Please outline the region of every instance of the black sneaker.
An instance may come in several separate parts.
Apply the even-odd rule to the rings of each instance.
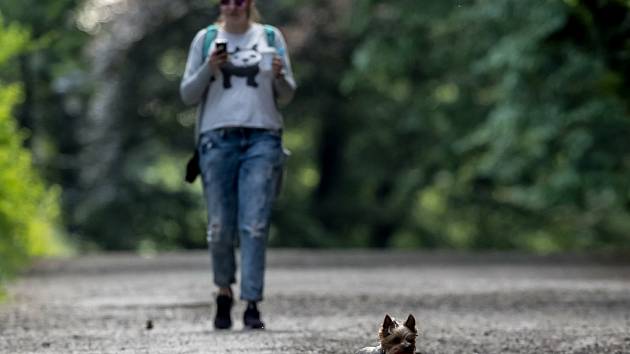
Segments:
[[[248,302],[247,308],[244,313],[243,318],[245,328],[252,329],[264,329],[264,322],[261,321],[260,317],[260,313],[257,307],[256,302]]]
[[[216,310],[216,314],[214,322],[214,327],[217,329],[227,329],[231,328],[232,324],[231,315],[231,309],[233,304],[233,300],[231,296],[225,295],[218,295],[216,299],[217,306]]]

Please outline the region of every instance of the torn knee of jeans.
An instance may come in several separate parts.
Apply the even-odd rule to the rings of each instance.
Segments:
[[[258,223],[256,223],[248,224],[244,225],[242,228],[245,234],[253,238],[258,238],[265,237],[266,233],[266,223],[262,222]]]
[[[207,232],[207,241],[210,242],[218,242],[222,227],[220,223],[216,222],[214,222],[209,224]]]

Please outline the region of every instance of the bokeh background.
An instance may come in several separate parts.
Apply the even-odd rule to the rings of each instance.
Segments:
[[[341,247],[457,249],[462,250],[516,250],[535,253],[630,250],[630,0],[257,0],[264,22],[279,26],[288,42],[299,89],[293,103],[285,109],[285,145],[291,151],[284,189],[275,210],[270,246],[324,248]],[[193,35],[217,18],[218,4],[211,0],[1,0],[0,7],[0,276],[4,280],[36,256],[110,250],[133,250],[144,253],[205,247],[205,214],[200,183],[184,184],[184,167],[193,148],[194,107],[183,106],[177,90]]]

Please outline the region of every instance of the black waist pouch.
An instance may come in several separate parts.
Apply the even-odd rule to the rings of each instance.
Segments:
[[[193,155],[189,160],[186,166],[186,170],[185,181],[189,183],[193,183],[199,174],[201,173],[199,165],[199,153],[197,149],[195,149],[195,151]]]

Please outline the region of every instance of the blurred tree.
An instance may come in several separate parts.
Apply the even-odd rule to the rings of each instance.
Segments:
[[[29,132],[23,144],[31,149],[33,160],[45,179],[62,187],[62,219],[70,232],[76,232],[78,227],[73,216],[80,197],[78,172],[81,167],[79,156],[81,148],[77,126],[85,112],[85,102],[90,93],[90,84],[87,79],[81,54],[81,50],[88,37],[86,33],[79,31],[74,22],[74,10],[81,0],[60,0],[52,1],[25,0],[0,2],[0,11],[10,23],[18,23],[30,32],[31,39],[30,50],[20,53],[14,67],[19,70],[12,71],[11,77],[22,85],[23,99],[16,113],[18,124]]]
[[[356,32],[370,33],[354,55],[354,73],[345,79],[349,92],[369,98],[360,114],[376,124],[356,134],[367,145],[356,153],[391,157],[372,161],[371,171],[381,171],[383,176],[358,169],[357,179],[369,177],[372,184],[359,205],[385,205],[391,220],[397,220],[398,230],[394,243],[439,246],[485,248],[521,248],[542,251],[612,245],[629,245],[628,185],[627,181],[629,148],[624,142],[630,127],[620,77],[609,59],[611,52],[587,47],[566,30],[577,21],[574,16],[600,17],[591,2],[568,5],[560,1],[504,2],[478,1],[449,1],[432,4],[401,1],[372,1],[356,14]],[[614,2],[618,22],[590,21],[581,33],[610,33],[610,25],[620,22],[628,23],[628,3]],[[382,187],[390,178],[394,181],[383,199]],[[588,43],[601,45],[600,37],[596,36]],[[620,53],[618,44],[608,48]],[[380,102],[376,108],[367,102]],[[359,161],[355,155],[348,161]]]
[[[66,249],[61,242],[57,220],[58,208],[58,190],[47,188],[32,164],[30,152],[22,146],[24,139],[28,135],[27,131],[19,129],[12,115],[13,106],[23,98],[20,84],[11,83],[12,69],[18,55],[28,50],[30,40],[28,31],[14,24],[7,25],[0,15],[0,286],[10,276],[26,264],[31,257],[56,254]]]
[[[284,196],[278,204],[276,217],[279,229],[271,244],[282,245],[316,247],[345,246],[352,245],[354,241],[343,232],[356,205],[343,199],[348,192],[341,182],[348,172],[343,158],[356,118],[350,103],[351,98],[342,91],[339,83],[342,76],[351,67],[350,59],[359,37],[349,31],[349,22],[352,11],[352,1],[337,1],[321,0],[306,2],[293,11],[294,16],[284,29],[293,47],[292,56],[299,86],[297,97],[285,112],[287,129],[286,144],[295,154],[289,161],[289,177]]]
[[[205,247],[205,214],[198,184],[193,188],[183,182],[183,168],[193,149],[192,128],[195,117],[195,107],[184,107],[180,100],[178,88],[189,45],[196,32],[217,15],[207,1],[182,1],[158,0],[150,2],[121,2],[113,5],[88,0],[80,10],[79,22],[82,28],[94,35],[87,51],[96,92],[90,99],[88,112],[80,126],[84,149],[81,153],[82,167],[80,177],[82,196],[76,216],[86,241],[106,249],[167,249],[179,247]]]
[[[630,187],[626,179],[630,159],[624,139],[628,131],[628,43],[629,19],[628,1],[618,0],[508,0],[498,3],[487,0],[456,0],[413,2],[401,0],[272,0],[259,3],[265,21],[279,26],[287,37],[299,86],[298,96],[285,111],[285,143],[292,151],[284,191],[278,205],[270,244],[277,246],[331,247],[336,246],[496,248],[517,248],[540,251],[628,246]],[[0,9],[32,31],[36,49],[22,55],[23,69],[12,76],[23,83],[25,102],[18,113],[23,126],[36,128],[29,144],[47,179],[63,186],[64,219],[71,231],[81,236],[84,246],[109,249],[205,247],[205,217],[200,185],[188,186],[182,182],[183,167],[192,149],[192,129],[196,108],[186,107],[179,101],[178,86],[190,42],[195,33],[217,17],[216,2],[205,0],[104,1],[25,1],[14,6],[0,5]]]

